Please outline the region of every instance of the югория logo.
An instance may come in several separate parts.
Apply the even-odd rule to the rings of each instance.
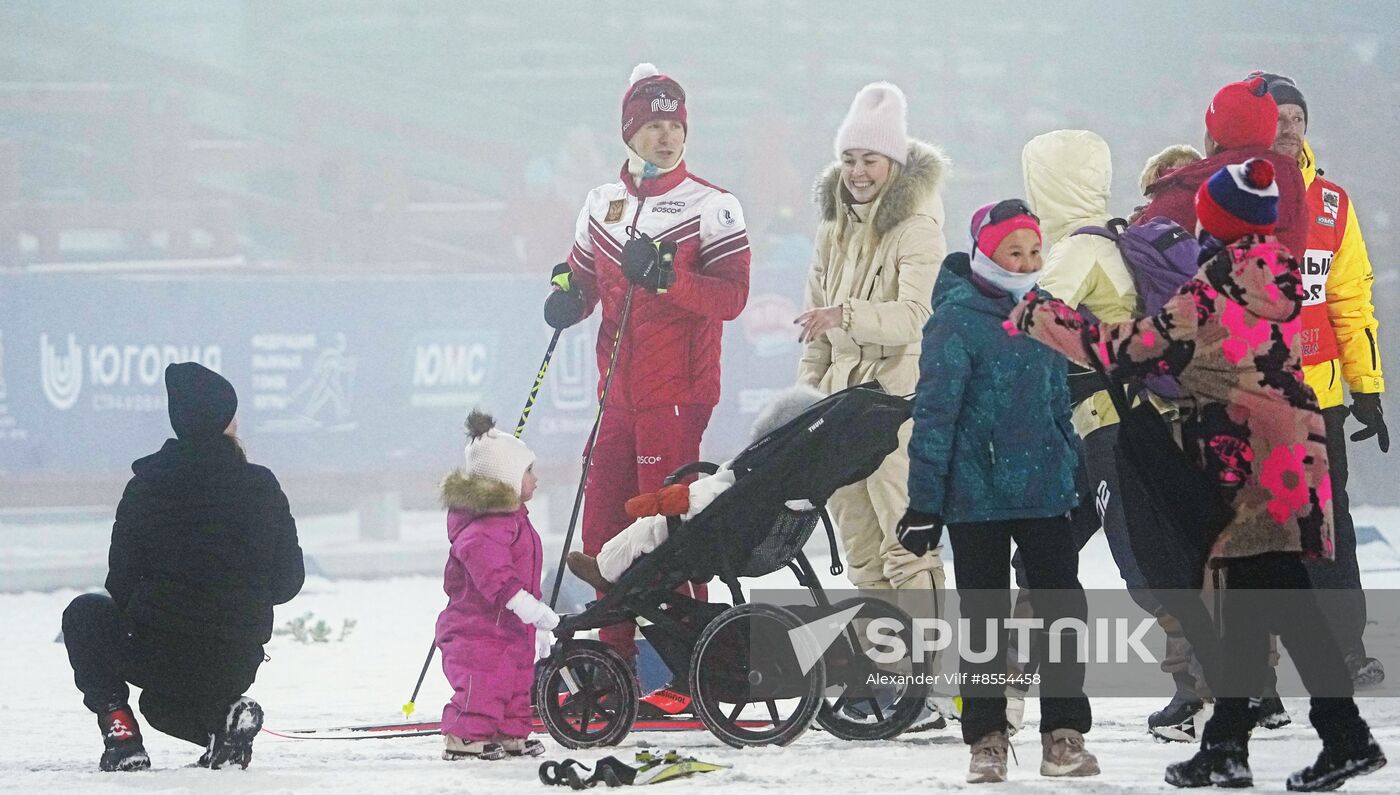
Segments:
[[[67,336],[67,351],[61,354],[55,345],[50,345],[47,333],[41,333],[40,337],[41,357],[41,384],[45,396],[54,407],[60,410],[67,410],[74,406],[81,392],[83,376],[81,350],[73,333]]]

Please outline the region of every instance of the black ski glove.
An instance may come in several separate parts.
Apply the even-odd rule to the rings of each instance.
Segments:
[[[580,291],[571,284],[571,270],[567,263],[561,263],[553,269],[551,276],[552,289],[544,304],[544,317],[549,327],[560,330],[565,329],[580,322],[584,315],[584,301]]]
[[[1351,442],[1359,442],[1377,435],[1380,449],[1384,453],[1388,452],[1390,445],[1388,431],[1383,415],[1380,393],[1352,393],[1353,402],[1350,408],[1351,414],[1365,427],[1350,436]]]
[[[630,282],[656,293],[663,293],[675,283],[674,260],[677,248],[673,241],[657,241],[642,232],[638,237],[630,240],[622,247],[621,268]]]
[[[920,558],[941,542],[943,522],[940,516],[911,509],[906,510],[896,529],[897,540],[904,549]]]

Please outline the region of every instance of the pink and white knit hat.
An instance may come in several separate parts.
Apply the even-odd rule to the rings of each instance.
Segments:
[[[866,86],[858,92],[846,117],[839,128],[835,140],[835,152],[839,159],[845,151],[856,149],[870,150],[886,156],[902,165],[906,163],[909,144],[907,132],[907,103],[903,92],[896,86],[887,82],[876,82]]]

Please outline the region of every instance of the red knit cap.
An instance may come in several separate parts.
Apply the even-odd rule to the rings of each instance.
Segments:
[[[1217,92],[1205,113],[1205,125],[1210,136],[1222,149],[1235,149],[1249,147],[1271,148],[1276,136],[1278,116],[1277,105],[1264,79],[1256,77],[1247,80],[1228,84]]]
[[[629,88],[624,96],[621,118],[621,132],[624,143],[629,143],[634,134],[647,122],[658,119],[668,119],[678,121],[688,134],[688,127],[685,92],[675,80],[659,73],[655,66],[644,62],[633,69]]]

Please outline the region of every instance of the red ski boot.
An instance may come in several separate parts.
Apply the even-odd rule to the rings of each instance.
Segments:
[[[692,699],[689,694],[677,689],[667,686],[654,691],[642,697],[640,701],[639,719],[663,719],[680,715],[693,714],[691,707]]]

